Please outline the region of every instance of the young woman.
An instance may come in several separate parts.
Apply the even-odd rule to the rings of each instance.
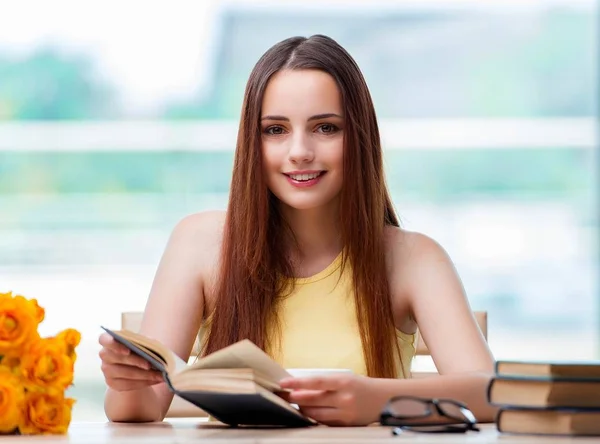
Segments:
[[[227,211],[195,214],[184,218],[174,229],[160,263],[144,314],[141,332],[160,340],[184,359],[188,357],[201,326],[206,327],[203,352],[207,354],[244,338],[251,339],[287,368],[310,367],[353,369],[353,374],[293,379],[282,383],[293,390],[289,397],[308,415],[325,424],[361,425],[375,421],[388,398],[397,395],[453,398],[467,403],[479,421],[492,421],[494,410],[486,401],[485,390],[495,363],[476,323],[456,271],[444,250],[426,235],[401,229],[385,185],[380,138],[375,112],[365,80],[352,57],[331,38],[320,36],[290,38],[275,45],[261,57],[251,74],[245,91]],[[105,402],[105,412],[111,421],[162,421],[173,397],[160,377],[106,335],[100,336],[102,367],[108,387]],[[422,379],[409,379],[417,324],[439,371],[439,376]]]

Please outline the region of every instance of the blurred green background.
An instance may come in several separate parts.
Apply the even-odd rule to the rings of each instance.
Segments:
[[[76,377],[76,419],[103,419],[102,398],[104,387],[97,356],[99,325],[118,326],[120,311],[142,311],[154,272],[170,230],[181,217],[192,212],[226,207],[238,118],[246,79],[260,55],[276,42],[292,35],[326,34],[338,40],[355,57],[369,84],[382,126],[388,183],[404,226],[433,236],[449,251],[464,282],[473,309],[489,311],[489,341],[496,358],[598,359],[598,195],[599,9],[597,1],[443,2],[390,1],[382,3],[326,1],[278,2],[229,1],[132,3],[90,2],[85,6],[59,0],[50,5],[24,1],[0,18],[0,291],[12,290],[38,299],[48,313],[42,329],[50,333],[70,325],[83,331]],[[415,366],[430,366],[431,362],[415,362]]]

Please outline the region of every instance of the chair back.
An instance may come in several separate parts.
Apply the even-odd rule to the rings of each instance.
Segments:
[[[424,357],[431,357],[430,351],[421,335],[417,329],[417,335],[415,341],[416,342],[415,349],[415,360],[419,360]],[[488,336],[488,315],[486,311],[474,311],[473,314],[481,332],[487,342]],[[414,378],[420,378],[437,375],[438,371],[413,371],[411,375]]]

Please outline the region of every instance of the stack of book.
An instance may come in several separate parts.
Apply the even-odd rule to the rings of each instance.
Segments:
[[[502,433],[541,435],[589,436],[600,435],[600,363],[534,362],[498,361],[496,365],[496,374],[489,384],[487,393],[488,401],[499,408],[496,423],[497,430]]]

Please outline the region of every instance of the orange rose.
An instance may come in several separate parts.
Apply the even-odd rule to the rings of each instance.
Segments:
[[[12,356],[8,356],[0,357],[0,368],[4,367],[9,370],[17,376],[21,375],[20,374],[20,357],[11,355]]]
[[[5,433],[9,433],[15,430],[20,423],[22,418],[22,408],[24,396],[24,390],[18,378],[6,367],[0,367],[0,434]]]
[[[28,392],[25,397],[22,421],[19,427],[20,433],[24,435],[43,434],[65,434],[71,421],[71,415],[72,407],[75,402],[73,398],[65,398],[62,390],[51,390],[46,393],[32,392]]]
[[[44,309],[40,307],[35,299],[30,300],[18,295],[13,297],[11,293],[0,293],[0,355],[18,355],[27,344],[38,337],[37,328],[39,324],[44,318]]]
[[[39,391],[45,388],[53,387],[59,389],[65,389],[72,384],[74,372],[74,363],[67,354],[64,342],[55,338],[44,338],[30,344],[21,358],[20,370],[23,377],[25,386],[32,391]]]
[[[73,329],[67,329],[60,332],[56,337],[57,340],[61,341],[65,344],[66,350],[66,354],[70,357],[72,361],[76,361],[76,357],[75,348],[79,345],[81,338],[81,334],[77,330]]]

